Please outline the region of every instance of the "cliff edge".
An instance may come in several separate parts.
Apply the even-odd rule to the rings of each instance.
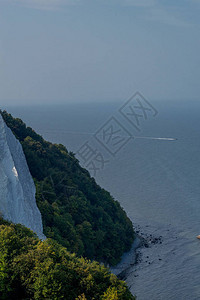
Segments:
[[[10,221],[24,225],[32,230],[37,234],[39,238],[44,238],[41,214],[36,204],[35,193],[36,192],[33,180],[28,168],[26,160],[21,144],[15,137],[12,132],[5,123],[1,115],[0,116],[0,211],[3,217]]]

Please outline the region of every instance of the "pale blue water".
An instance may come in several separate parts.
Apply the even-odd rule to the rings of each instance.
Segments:
[[[133,139],[113,158],[109,157],[109,162],[102,171],[97,173],[96,179],[99,184],[108,190],[122,205],[135,225],[140,225],[143,234],[152,234],[156,237],[162,235],[164,242],[142,250],[142,262],[130,269],[127,278],[127,282],[133,293],[137,295],[137,300],[162,299],[179,300],[200,299],[200,241],[195,238],[200,232],[200,120],[199,116],[200,108],[199,103],[190,101],[175,103],[171,102],[153,102],[160,114],[155,117],[143,122],[140,135],[158,137],[174,137],[179,139],[172,142],[168,141]],[[85,134],[94,132],[112,115],[116,115],[128,130],[132,130],[125,120],[121,119],[116,111],[122,103],[90,105],[71,105],[59,107],[9,108],[10,112],[19,117],[50,141],[64,144],[75,153],[86,140],[90,140],[91,135]],[[131,131],[135,136],[140,134],[135,131]],[[103,151],[100,145],[98,150]]]

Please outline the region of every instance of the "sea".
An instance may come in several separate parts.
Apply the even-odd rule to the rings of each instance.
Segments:
[[[98,184],[110,192],[113,197],[120,202],[140,236],[147,240],[148,247],[144,247],[138,250],[138,263],[134,264],[135,257],[132,252],[125,254],[120,265],[121,270],[126,269],[125,279],[132,293],[137,296],[137,300],[195,300],[200,299],[200,241],[196,238],[200,233],[200,101],[188,100],[148,101],[139,95],[139,99],[132,99],[119,101],[96,103],[91,102],[85,103],[54,105],[31,105],[2,107],[15,116],[20,118],[46,139],[52,142],[64,144],[70,152],[75,153],[81,165],[87,168]]]

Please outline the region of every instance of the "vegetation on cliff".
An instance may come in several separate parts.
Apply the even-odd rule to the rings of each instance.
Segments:
[[[0,300],[22,300],[35,299],[40,300],[44,299],[59,300],[63,299],[74,300],[87,300],[91,299],[96,300],[134,300],[125,283],[109,272],[108,269],[96,262],[91,262],[83,258],[78,258],[73,254],[69,253],[65,248],[52,239],[48,239],[44,241],[39,240],[33,232],[21,225],[14,225],[0,218]]]
[[[44,230],[44,235],[57,241],[65,247],[71,252],[75,252],[79,256],[83,256],[92,259],[111,264],[115,264],[120,261],[121,256],[124,252],[129,250],[134,239],[134,234],[131,221],[128,218],[118,202],[113,199],[109,193],[96,184],[95,180],[90,176],[89,172],[80,166],[73,153],[67,151],[67,149],[62,145],[53,144],[46,141],[32,129],[24,124],[22,120],[14,118],[5,111],[1,113],[7,125],[21,142],[27,161],[30,170],[35,182],[37,193],[36,192],[37,203],[42,215]]]

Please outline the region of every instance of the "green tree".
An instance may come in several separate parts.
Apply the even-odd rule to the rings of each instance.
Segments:
[[[70,300],[79,299],[98,300],[103,299],[112,300],[110,299],[128,300],[135,299],[129,291],[125,283],[112,274],[106,267],[94,261],[92,262],[83,258],[78,258],[73,254],[69,253],[66,248],[60,245],[55,241],[50,239],[43,241],[39,240],[30,230],[21,225],[14,225],[1,219],[0,220],[0,300],[17,300],[34,299],[39,300],[46,299],[56,300],[65,299]],[[90,227],[89,224],[85,224],[86,228]]]

